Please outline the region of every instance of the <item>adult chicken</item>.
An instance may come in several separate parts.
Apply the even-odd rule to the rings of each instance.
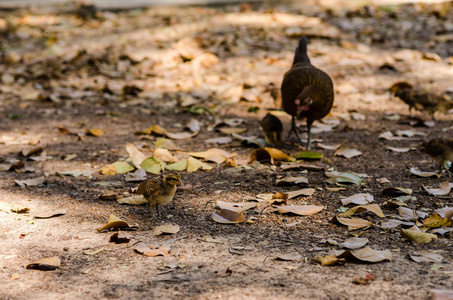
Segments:
[[[299,40],[299,44],[295,51],[293,63],[291,69],[285,73],[281,87],[282,101],[282,107],[284,111],[292,116],[292,123],[288,138],[290,137],[292,132],[294,132],[299,142],[301,142],[296,126],[295,119],[306,119],[308,139],[307,140],[307,149],[311,149],[311,127],[314,121],[324,118],[330,111],[332,107],[334,99],[334,92],[333,83],[329,75],[312,65],[307,54],[307,39],[303,37]]]

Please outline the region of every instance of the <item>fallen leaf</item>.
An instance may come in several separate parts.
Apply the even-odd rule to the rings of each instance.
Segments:
[[[445,208],[437,209],[434,211],[440,215],[440,216],[444,218],[448,218],[452,219],[453,217],[453,207],[443,207]]]
[[[134,239],[134,237],[130,234],[126,232],[122,231],[117,231],[119,232],[115,233],[110,237],[109,242],[113,242],[116,244],[124,243],[128,243],[131,239]]]
[[[343,218],[336,216],[335,216],[333,220],[336,221],[340,222],[339,223],[354,229],[358,229],[371,226],[371,222],[368,221],[363,219],[357,218]]]
[[[87,250],[83,252],[84,254],[89,255],[95,255],[105,250],[103,249],[105,248],[100,248],[92,250]]]
[[[8,213],[11,211],[11,206],[12,208],[11,204],[1,201],[0,202],[0,211],[2,211]]]
[[[135,169],[135,167],[126,162],[122,161],[118,161],[111,164],[107,165],[100,169],[99,168],[99,173],[105,175],[110,175],[123,174],[131,171]]]
[[[170,250],[170,246],[155,246],[147,245],[142,242],[138,242],[135,246],[134,250],[139,253],[150,257],[161,256],[167,256]]]
[[[54,270],[60,267],[61,261],[62,260],[58,257],[57,256],[53,257],[41,258],[34,262],[27,265],[25,269],[33,269],[45,271]]]
[[[208,171],[212,169],[213,167],[199,160],[192,157],[189,157],[187,161],[187,172],[191,173],[195,172],[200,169]]]
[[[398,220],[392,219],[394,220],[389,220],[381,223],[380,227],[384,229],[387,229],[396,228],[400,226],[404,226],[409,227],[413,226],[416,224],[413,222],[406,222]]]
[[[284,177],[276,180],[276,185],[279,186],[291,185],[300,184],[308,184],[308,178],[303,176],[299,176],[295,177],[291,176],[286,176]]]
[[[296,252],[293,253],[285,254],[280,255],[276,257],[276,260],[291,261],[299,260],[303,257],[300,253]]]
[[[412,194],[412,189],[408,188],[398,187],[391,187],[384,189],[382,192],[383,195],[390,195],[390,196],[406,194],[408,195]]]
[[[350,183],[354,184],[359,185],[362,183],[362,179],[356,175],[351,173],[344,172],[342,173],[332,174],[328,172],[326,172],[326,176],[330,178],[324,180],[327,182],[331,184],[340,183]]]
[[[355,214],[355,213],[359,213],[364,211],[367,210],[373,213],[382,218],[385,217],[381,209],[378,204],[370,204],[366,205],[361,205],[354,207],[351,208],[345,212],[339,215],[341,217],[349,217]]]
[[[187,169],[188,164],[188,160],[186,159],[182,160],[181,160],[172,164],[167,165],[166,164],[165,169],[169,170],[178,171],[182,171]]]
[[[101,232],[105,230],[111,229],[126,228],[137,228],[134,226],[130,226],[128,223],[113,215],[110,215],[108,221],[108,223],[102,226],[102,227],[96,230],[99,232]]]
[[[180,231],[180,229],[179,225],[165,224],[164,225],[158,226],[154,229],[153,234],[156,236],[164,234],[172,234],[176,233]]]
[[[431,188],[425,187],[427,186],[422,185],[426,192],[431,195],[438,196],[446,195],[450,193],[451,189],[450,185],[448,181],[444,181],[444,182],[440,184],[438,189]]]
[[[386,149],[390,150],[394,152],[403,153],[408,152],[413,148],[409,147],[405,148],[400,148],[388,146],[386,146]]]
[[[77,177],[83,176],[84,177],[88,177],[92,175],[93,173],[93,171],[91,170],[76,170],[74,171],[69,171],[57,172],[58,174],[63,175]]]
[[[329,145],[321,144],[323,143],[319,143],[316,145],[320,148],[327,150],[335,150],[342,146],[342,144]]]
[[[154,157],[164,162],[169,163],[173,163],[178,161],[176,157],[170,153],[168,149],[161,148],[157,148],[153,153],[153,157]]]
[[[333,154],[336,156],[342,156],[346,158],[351,158],[353,157],[362,155],[363,153],[355,149],[347,147],[348,146],[342,146]]]
[[[374,263],[383,261],[388,260],[388,261],[392,261],[392,255],[390,251],[388,250],[381,251],[372,249],[368,247],[365,247],[365,248],[353,251],[349,250],[344,251],[344,252],[339,255],[337,255],[338,258],[355,259],[356,259],[362,262],[370,262]]]
[[[134,166],[139,169],[140,167],[140,165],[146,158],[145,154],[137,148],[134,144],[130,143],[127,143],[126,146],[126,150],[128,153]]]
[[[283,171],[295,169],[306,169],[312,171],[320,171],[324,170],[324,167],[319,165],[309,164],[308,164],[305,162],[298,162],[296,163],[282,164],[280,167]]]
[[[140,168],[132,172],[127,173],[125,177],[125,181],[130,182],[138,181],[142,181],[146,179],[146,171],[142,168]]]
[[[230,224],[241,223],[246,222],[245,217],[242,213],[238,213],[230,210],[225,209],[221,209],[219,213],[212,212],[212,218],[215,222],[225,224]]]
[[[21,187],[22,188],[28,187],[35,186],[43,185],[46,181],[45,177],[36,177],[38,178],[34,178],[26,180],[15,180],[15,183]]]
[[[155,147],[156,149],[160,148],[164,148],[170,150],[181,150],[181,148],[177,147],[172,139],[160,138],[155,143]]]
[[[231,203],[222,201],[218,200],[220,201],[217,201],[217,206],[218,206],[222,209],[224,209],[232,211],[239,213],[243,212],[256,207],[257,204],[248,202],[249,203]]]
[[[371,194],[367,193],[359,193],[343,199],[341,199],[341,203],[345,206],[351,203],[361,205],[365,205],[370,203],[374,201],[374,197]]]
[[[160,172],[166,168],[166,163],[155,157],[148,157],[141,163],[140,167],[144,169],[147,173],[155,174],[159,174]]]
[[[10,206],[10,211],[19,214],[25,214],[30,212],[30,208],[17,204],[14,204]]]
[[[403,207],[399,207],[398,210],[400,215],[404,220],[409,221],[413,220],[417,220],[420,218],[425,218],[429,215],[425,212],[419,211]]]
[[[28,157],[34,154],[37,154],[43,151],[43,148],[41,147],[35,147],[27,150],[23,150],[19,153],[24,157]]]
[[[378,181],[380,184],[384,184],[391,183],[387,178],[379,178]]]
[[[230,137],[229,136],[225,137],[221,137],[208,139],[207,138],[204,142],[208,144],[210,143],[225,144],[231,143],[234,140]]]
[[[335,255],[329,255],[327,256],[319,257],[315,257],[314,259],[315,261],[320,263],[323,266],[330,266],[335,265],[339,263],[344,263],[345,261],[345,259],[340,259]]]
[[[225,134],[241,134],[247,131],[247,128],[243,128],[233,127],[235,128],[227,127],[221,127],[223,128],[218,128],[217,130]]]
[[[440,178],[441,174],[439,174],[435,172],[423,172],[421,171],[417,168],[412,167],[410,170],[411,174],[421,177],[435,177]]]
[[[277,209],[280,214],[289,213],[300,215],[312,215],[317,213],[324,209],[324,206],[308,205],[304,205],[306,206],[281,206]]]
[[[136,132],[136,134],[154,135],[164,135],[166,134],[166,130],[160,126],[156,124],[149,127],[143,131]]]
[[[117,202],[121,204],[140,205],[148,202],[144,197],[143,195],[134,195],[132,196],[126,197],[117,199]]]
[[[296,156],[297,159],[316,160],[318,160],[323,158],[323,154],[321,153],[309,151],[301,151],[303,152],[299,152]]]
[[[423,225],[431,228],[446,227],[447,227],[451,226],[453,222],[451,219],[452,218],[444,218],[441,216],[436,212],[434,212],[434,214],[428,218],[423,220]]]
[[[174,133],[166,132],[166,136],[169,138],[177,140],[179,140],[191,138],[197,135],[200,132],[184,132]]]
[[[411,254],[409,254],[410,258],[416,262],[428,262],[441,263],[443,260],[443,256],[438,254],[436,254],[428,250],[418,250],[420,251],[415,251]]]
[[[201,130],[200,125],[198,120],[192,118],[186,126],[186,128],[187,128],[192,132],[199,132]]]
[[[315,189],[313,188],[304,188],[306,189],[295,190],[297,191],[292,191],[285,193],[284,194],[286,198],[287,199],[291,199],[302,195],[305,196],[311,196],[315,193]]]
[[[250,162],[252,163],[256,161],[263,163],[268,162],[272,164],[274,163],[274,162],[269,152],[264,149],[261,148],[253,150],[250,156]]]
[[[65,209],[59,209],[59,210],[48,212],[43,212],[35,214],[34,217],[36,219],[44,219],[51,218],[57,216],[65,215],[67,212],[67,210]]]
[[[432,289],[430,290],[431,296],[430,300],[449,300],[453,299],[453,290],[438,290]]]
[[[234,156],[234,154],[231,154],[221,149],[216,148],[212,148],[202,152],[194,152],[184,153],[186,154],[195,157],[201,158],[218,163],[219,164],[223,163],[227,158],[230,158]]]
[[[410,130],[397,130],[396,133],[398,136],[413,137],[417,135],[424,136],[426,136],[426,133],[422,132],[418,132],[412,129],[408,129]]]
[[[420,244],[429,243],[434,239],[438,239],[436,235],[422,232],[417,228],[419,227],[414,226],[414,227],[407,229],[401,229],[401,236],[408,240],[410,240]]]
[[[104,132],[100,129],[97,128],[93,129],[87,129],[86,133],[89,135],[95,136],[96,137],[100,137],[104,135]]]
[[[367,238],[364,238],[352,237],[348,239],[345,242],[340,244],[339,246],[343,248],[353,249],[357,249],[362,247],[366,245],[369,241]]]

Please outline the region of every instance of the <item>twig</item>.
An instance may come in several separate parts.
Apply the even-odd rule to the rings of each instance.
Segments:
[[[172,243],[178,240],[188,238],[186,237],[190,237],[187,235],[183,235],[185,236],[178,237],[171,240],[165,242],[160,245],[164,246],[162,245],[167,245]]]

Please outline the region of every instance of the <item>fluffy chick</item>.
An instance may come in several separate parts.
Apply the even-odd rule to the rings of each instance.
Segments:
[[[265,117],[263,118],[261,122],[261,126],[263,129],[265,136],[266,143],[273,146],[277,145],[278,146],[281,142],[281,137],[283,129],[283,127],[282,123],[279,118],[270,113],[267,113]]]
[[[433,120],[435,120],[434,116],[435,112],[445,112],[452,108],[453,108],[453,102],[449,100],[448,96],[446,94],[442,95],[439,95],[432,92],[423,91],[415,89],[413,86],[406,82],[397,82],[390,87],[390,92],[396,97],[400,99],[404,102],[409,106],[409,113],[411,114],[413,108],[420,111],[425,111],[429,113]]]
[[[442,139],[438,138],[440,139],[435,139],[425,142],[421,144],[421,150],[426,153],[433,157],[435,160],[439,162],[441,171],[443,167],[447,172],[450,178],[452,174],[449,169],[447,165],[447,161],[453,161],[453,139]]]
[[[151,209],[155,208],[159,216],[161,216],[159,210],[159,205],[169,203],[173,198],[175,194],[177,188],[176,186],[181,184],[181,176],[177,173],[170,173],[163,178],[159,178],[149,179],[141,183],[138,187],[136,193],[138,195],[143,195],[150,205]]]

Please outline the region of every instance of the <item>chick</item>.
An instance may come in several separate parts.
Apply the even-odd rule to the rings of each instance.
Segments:
[[[279,118],[270,113],[267,113],[265,117],[263,118],[261,122],[261,126],[263,129],[265,136],[266,144],[274,146],[278,146],[281,142],[281,137],[283,129],[283,127],[282,123]]]
[[[447,172],[450,179],[452,174],[450,171],[447,164],[448,161],[453,161],[453,139],[442,139],[438,138],[440,139],[435,139],[425,142],[421,144],[421,149],[423,152],[428,154],[438,161],[440,165],[440,171],[443,167]]]
[[[156,208],[159,217],[161,216],[159,210],[159,205],[169,203],[173,198],[175,194],[177,188],[176,186],[181,184],[181,178],[179,174],[175,173],[170,173],[163,178],[159,178],[149,179],[141,183],[138,187],[136,193],[138,195],[143,195],[150,205],[151,209]]]
[[[429,113],[433,120],[435,120],[434,116],[435,112],[445,112],[453,108],[453,102],[449,98],[447,94],[439,95],[435,93],[431,92],[424,91],[416,89],[408,83],[404,82],[397,82],[390,87],[390,92],[396,97],[400,99],[406,103],[409,107],[409,112],[411,115],[412,107],[419,111],[425,111]]]

